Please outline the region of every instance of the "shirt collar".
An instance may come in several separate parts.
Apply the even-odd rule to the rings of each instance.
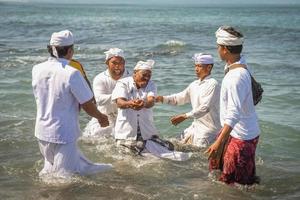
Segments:
[[[240,60],[234,63],[230,64],[230,65],[226,64],[224,68],[224,71],[228,70],[228,68],[232,65],[236,64],[240,64],[248,66],[247,65],[247,64],[244,56],[242,55],[241,54]]]
[[[48,61],[54,61],[62,63],[63,66],[67,65],[70,61],[64,58],[60,58],[50,57],[49,56]]]
[[[212,77],[210,76],[212,75],[210,75],[206,76],[203,80],[198,79],[197,82],[199,85],[205,82]]]

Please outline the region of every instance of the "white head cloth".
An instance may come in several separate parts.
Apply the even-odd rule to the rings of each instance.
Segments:
[[[200,53],[196,53],[192,58],[193,58],[195,64],[213,64],[214,62],[213,57],[211,55],[207,54]]]
[[[231,34],[224,30],[224,28],[228,28],[223,26],[218,29],[215,34],[217,39],[217,44],[222,45],[229,46],[233,46],[242,45],[244,40],[244,38],[242,37],[237,37]]]
[[[74,40],[73,35],[69,30],[63,30],[65,31],[55,32],[53,33],[50,40],[50,45],[53,46],[69,46],[74,44]]]
[[[152,69],[154,65],[155,61],[153,60],[147,60],[146,62],[143,61],[139,61],[134,68],[134,70],[148,70],[152,71]]]
[[[104,61],[106,61],[115,56],[122,57],[124,59],[125,59],[124,55],[124,51],[122,49],[116,48],[110,48],[109,50],[104,52],[106,56],[106,60]]]
[[[49,43],[52,49],[52,54],[57,58],[58,58],[58,54],[56,48],[56,46],[69,46],[74,44],[74,40],[73,35],[69,30],[63,30],[65,31],[55,32],[52,35]]]

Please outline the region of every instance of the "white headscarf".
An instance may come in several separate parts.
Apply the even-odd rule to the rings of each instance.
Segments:
[[[125,59],[124,55],[124,51],[122,49],[116,48],[110,48],[109,50],[104,52],[106,56],[105,61],[106,61],[115,56],[122,57],[124,59]]]
[[[242,45],[244,40],[244,38],[242,37],[236,37],[236,36],[231,34],[223,29],[228,27],[222,26],[217,30],[215,34],[217,39],[217,44],[222,45],[229,46],[233,46]]]
[[[195,64],[213,64],[214,62],[213,57],[211,55],[207,54],[199,53],[195,53],[193,57],[192,57],[194,61]]]
[[[138,61],[138,62],[134,68],[134,70],[148,70],[152,71],[153,65],[154,67],[155,61],[153,60],[147,60],[146,62],[142,61]]]
[[[58,54],[56,48],[56,46],[69,46],[74,44],[74,40],[73,35],[69,30],[63,30],[65,31],[55,32],[54,32],[51,36],[50,42],[49,43],[52,49],[52,54],[57,58],[58,58]]]
[[[65,31],[55,32],[53,33],[50,40],[50,45],[53,46],[69,46],[74,44],[74,40],[73,35],[69,30],[63,30]]]

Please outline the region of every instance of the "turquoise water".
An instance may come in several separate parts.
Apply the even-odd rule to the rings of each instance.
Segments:
[[[300,66],[299,62],[300,48],[300,6],[238,7],[221,6],[217,7],[183,6],[96,5],[56,5],[12,4],[0,3],[0,163],[0,199],[185,199],[300,199],[300,193],[300,122]],[[221,82],[223,74],[222,70],[224,65],[217,56],[214,33],[219,25],[228,24],[238,27],[246,37],[244,52],[256,78],[262,83],[265,90],[263,101],[257,107],[262,132],[257,151],[257,172],[261,179],[261,184],[252,189],[234,188],[214,182],[208,175],[207,159],[200,151],[190,160],[183,163],[168,161],[152,161],[120,156],[113,146],[112,141],[81,141],[80,145],[85,154],[93,161],[114,163],[114,171],[89,177],[78,177],[69,183],[44,183],[39,180],[38,173],[42,166],[42,160],[34,134],[35,106],[31,86],[31,66],[47,59],[46,45],[52,32],[67,29],[71,30],[75,36],[75,58],[82,62],[91,80],[99,73],[105,69],[103,52],[112,46],[124,49],[126,54],[126,66],[130,71],[138,60],[151,58],[157,62],[152,76],[158,87],[159,94],[163,95],[180,91],[195,79],[191,57],[195,52],[205,52],[214,55],[216,62],[212,76]],[[184,123],[176,127],[170,125],[169,117],[175,114],[188,111],[190,106],[173,107],[159,104],[155,106],[155,123],[163,136],[167,138],[173,137],[187,127],[190,121]],[[90,118],[82,112],[81,118],[82,129]]]

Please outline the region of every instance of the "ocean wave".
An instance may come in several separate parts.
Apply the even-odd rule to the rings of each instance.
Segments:
[[[178,40],[170,40],[166,41],[163,45],[165,46],[172,47],[182,47],[186,46],[186,43],[182,41]]]

